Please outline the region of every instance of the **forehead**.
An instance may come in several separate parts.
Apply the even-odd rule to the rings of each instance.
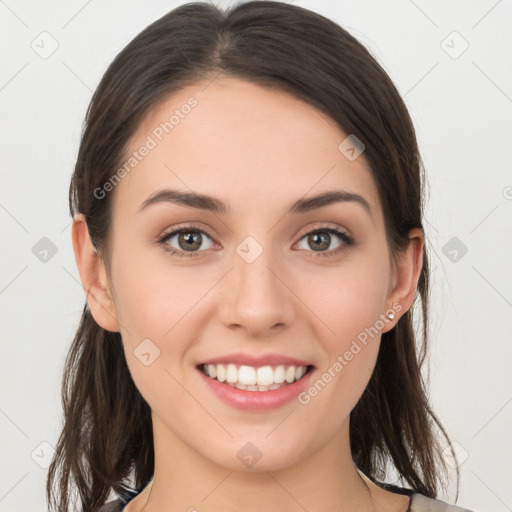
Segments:
[[[249,205],[259,204],[278,209],[302,197],[316,194],[326,190],[339,189],[363,195],[377,214],[380,210],[377,191],[364,154],[350,161],[338,147],[348,137],[334,121],[314,107],[282,91],[261,86],[235,78],[221,77],[212,81],[202,81],[179,90],[154,107],[140,125],[130,141],[124,176],[115,189],[114,200],[114,212],[132,216],[144,200],[155,191],[164,187],[203,193],[221,198],[227,202],[233,215],[243,215]]]

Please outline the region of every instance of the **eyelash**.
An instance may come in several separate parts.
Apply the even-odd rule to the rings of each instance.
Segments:
[[[309,235],[319,232],[333,234],[339,238],[343,243],[340,247],[331,251],[319,252],[312,257],[332,257],[340,254],[349,247],[355,244],[353,238],[343,231],[336,227],[328,226],[321,226],[305,233],[301,236],[300,240]],[[164,250],[174,255],[188,257],[198,257],[203,251],[187,252],[178,250],[168,245],[167,241],[177,234],[184,232],[199,232],[211,238],[200,226],[190,225],[163,234],[157,241],[162,246]]]

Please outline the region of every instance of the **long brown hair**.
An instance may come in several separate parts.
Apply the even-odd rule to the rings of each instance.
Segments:
[[[345,30],[327,18],[303,8],[275,1],[246,1],[224,11],[207,2],[187,3],[173,10],[140,32],[116,57],[104,75],[89,104],[69,194],[70,214],[84,213],[91,238],[108,268],[108,246],[112,216],[112,193],[103,197],[94,192],[112,177],[125,158],[128,143],[149,110],[178,89],[206,78],[213,79],[221,73],[285,91],[309,103],[337,122],[345,133],[356,135],[365,145],[365,154],[380,195],[389,247],[395,260],[407,245],[409,229],[422,227],[426,180],[411,118],[392,81],[366,48]],[[64,424],[47,477],[47,497],[50,510],[66,511],[76,496],[82,510],[89,511],[105,502],[113,491],[118,497],[147,485],[154,473],[154,455],[150,407],[137,390],[126,363],[120,334],[99,327],[85,304],[77,332],[66,360],[62,385]],[[350,440],[354,464],[373,480],[384,480],[389,462],[396,468],[402,482],[418,492],[434,499],[448,472],[438,436],[440,432],[455,459],[448,436],[431,409],[422,372],[428,344],[429,282],[428,251],[425,243],[422,268],[415,301],[421,301],[421,334],[416,336],[411,310],[405,313],[391,331],[384,333],[374,373],[350,417]],[[457,467],[457,495],[460,474]]]

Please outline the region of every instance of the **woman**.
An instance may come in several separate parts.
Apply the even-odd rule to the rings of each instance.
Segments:
[[[91,101],[70,190],[74,251],[87,302],[66,363],[63,388],[65,422],[46,484],[51,510],[68,510],[76,492],[81,510],[140,512],[160,510],[400,511],[461,510],[436,499],[446,470],[436,429],[450,442],[428,403],[420,369],[426,352],[428,325],[428,257],[423,227],[422,165],[411,120],[391,80],[365,48],[337,24],[298,6],[264,1],[239,4],[225,13],[208,3],[192,3],[178,7],[145,29],[118,55],[105,74]],[[417,341],[412,321],[413,308],[423,321],[422,339]],[[383,483],[391,463],[404,486]]]

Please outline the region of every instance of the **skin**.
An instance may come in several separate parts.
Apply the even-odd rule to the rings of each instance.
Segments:
[[[127,360],[134,382],[152,409],[156,466],[153,482],[124,509],[128,512],[167,510],[300,512],[304,511],[406,511],[410,498],[382,490],[359,473],[352,462],[349,441],[349,415],[364,390],[374,368],[381,336],[377,334],[306,406],[294,400],[272,412],[240,411],[215,398],[207,389],[195,366],[206,359],[238,351],[254,354],[278,353],[304,359],[316,366],[313,382],[349,349],[351,342],[396,303],[402,308],[393,321],[386,321],[381,333],[391,329],[412,304],[422,264],[422,230],[411,230],[409,246],[393,268],[385,234],[383,214],[373,178],[363,154],[351,162],[337,148],[347,135],[332,120],[313,107],[285,93],[222,75],[211,83],[204,81],[180,90],[153,109],[132,139],[130,148],[137,150],[156,127],[193,95],[199,103],[115,188],[109,274],[104,261],[93,249],[82,214],[75,217],[72,235],[76,261],[92,315],[101,327],[121,333]],[[154,191],[166,187],[209,194],[229,203],[230,214],[218,214],[171,203],[158,203],[139,213],[139,207]],[[174,227],[186,227],[188,222],[205,229],[198,257],[174,256],[154,240]],[[285,214],[293,201],[335,188],[363,195],[371,207],[371,216],[356,202],[338,203],[300,214]],[[337,255],[323,257],[303,234],[326,224],[349,232],[356,242]],[[160,355],[147,367],[133,354],[138,345],[147,337],[160,349]],[[264,251],[250,264],[237,255],[236,248],[248,236],[252,236]],[[250,441],[263,455],[250,470],[236,457],[239,450]],[[343,243],[333,235],[324,253],[333,253]],[[166,243],[183,252],[177,236]]]

